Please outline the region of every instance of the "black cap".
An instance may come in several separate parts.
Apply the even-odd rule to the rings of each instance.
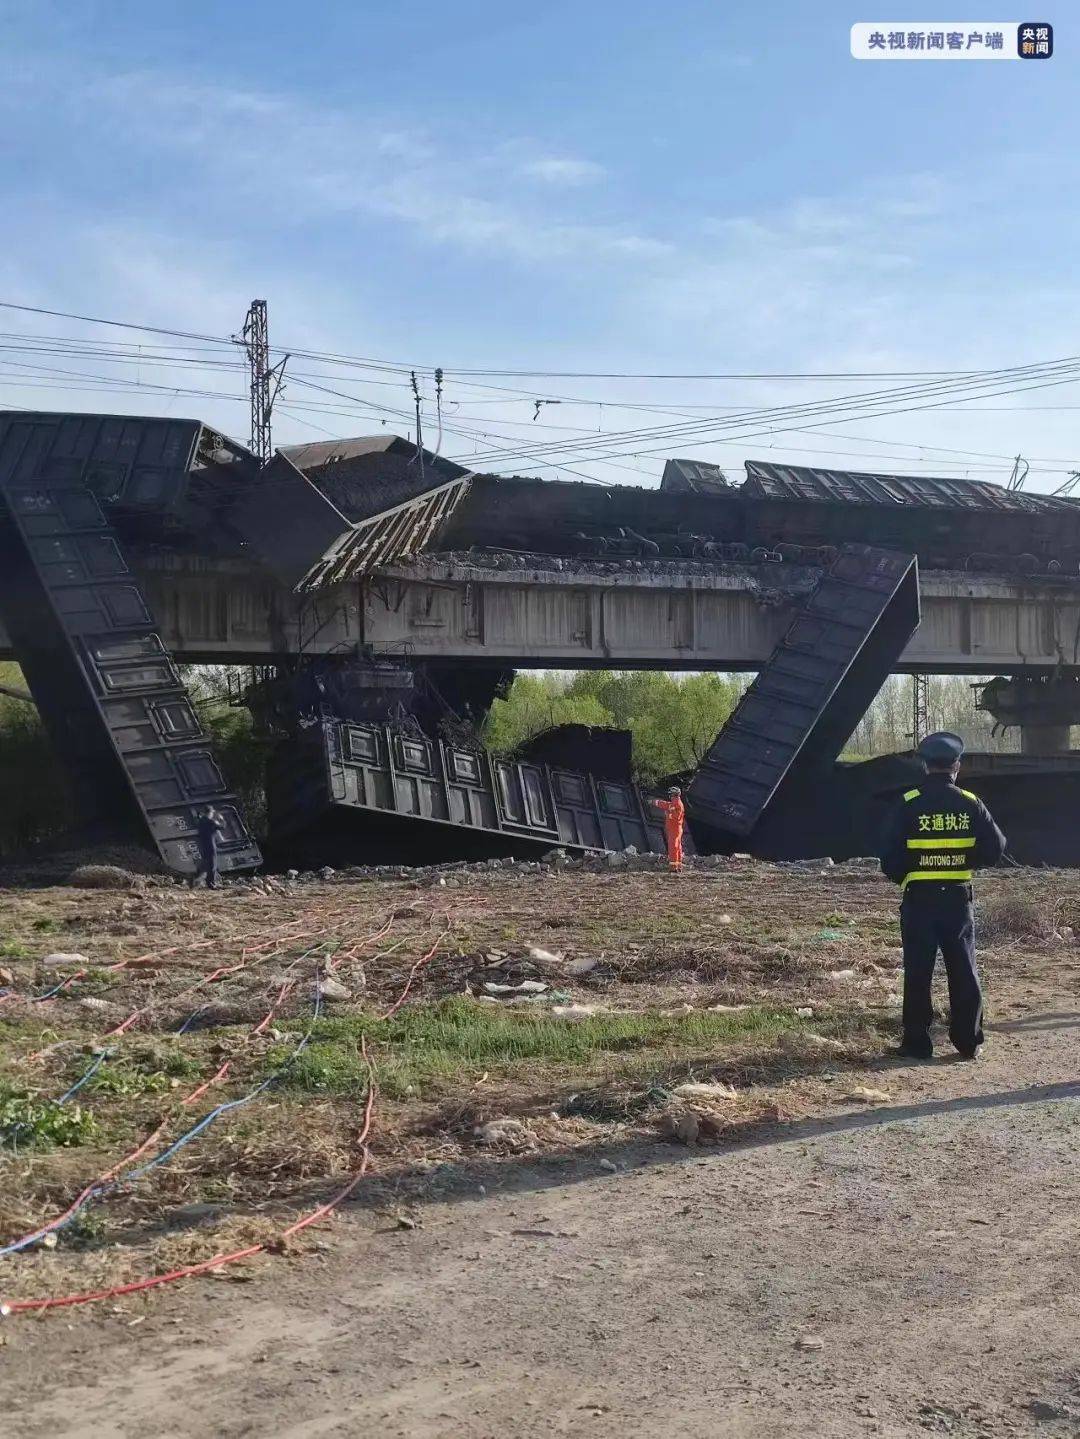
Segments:
[[[960,736],[950,732],[936,732],[925,737],[919,744],[916,752],[921,759],[928,764],[940,766],[950,766],[961,758],[964,752],[964,743]]]

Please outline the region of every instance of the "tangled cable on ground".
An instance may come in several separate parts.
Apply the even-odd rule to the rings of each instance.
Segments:
[[[371,1159],[368,1143],[373,1123],[377,1093],[377,1074],[364,1037],[360,1037],[360,1050],[369,1076],[362,1125],[356,1139],[361,1151],[361,1162],[348,1181],[335,1195],[282,1231],[276,1241],[258,1243],[159,1275],[155,1275],[98,1290],[56,1297],[0,1302],[0,1316],[74,1306],[146,1291],[160,1286],[220,1269],[261,1253],[277,1251],[295,1235],[335,1211],[358,1186],[370,1169]],[[407,1000],[419,974],[435,955],[451,927],[451,918],[448,913],[445,925],[429,948],[411,967],[401,994],[378,1019],[387,1020],[397,1013]],[[139,1152],[144,1152],[165,1126],[164,1122],[142,1145]],[[164,1160],[159,1156],[136,1173],[143,1173]],[[182,1136],[171,1148],[172,1152],[187,1139]],[[206,1122],[202,1121],[189,1134],[191,1138]],[[91,1184],[79,1199],[93,1192]],[[317,1012],[307,1033],[310,1038]],[[273,1076],[260,1089],[273,1082]]]

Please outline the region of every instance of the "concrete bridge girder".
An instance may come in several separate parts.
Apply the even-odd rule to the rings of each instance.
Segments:
[[[763,576],[721,574],[678,581],[670,575],[635,575],[632,582],[607,576],[560,575],[547,572],[495,572],[430,562],[422,570],[392,570],[365,594],[363,625],[366,639],[381,649],[408,648],[418,657],[505,659],[531,666],[651,666],[689,670],[756,670],[764,663],[789,623],[794,605],[813,585],[817,572],[793,570],[781,593],[776,568],[768,567]],[[985,673],[1080,664],[1080,584],[1049,584],[930,572],[921,577],[922,623],[897,668],[911,671]]]
[[[542,570],[498,570],[432,558],[307,596],[295,595],[242,561],[157,555],[139,567],[162,637],[178,659],[209,663],[263,662],[287,654],[323,654],[369,643],[380,653],[465,662],[509,661],[520,667],[650,667],[689,670],[756,670],[765,662],[790,620],[793,607],[815,582],[817,571],[785,566],[740,567],[703,576],[664,572],[620,576],[590,571],[580,562],[571,574]],[[922,624],[897,666],[898,670],[984,674],[1080,665],[1080,581],[1030,580],[928,571],[921,576]],[[6,637],[0,630],[0,655],[12,656]]]

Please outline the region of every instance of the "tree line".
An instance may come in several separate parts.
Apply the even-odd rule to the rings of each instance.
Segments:
[[[510,753],[546,728],[567,723],[626,729],[632,734],[635,776],[644,784],[697,766],[750,683],[751,676],[710,673],[684,675],[644,671],[519,672],[506,699],[494,702],[483,735],[490,748]],[[963,676],[930,676],[928,711],[930,730],[947,729],[960,734],[969,749],[986,752],[1018,749],[1018,733],[995,734],[992,717],[975,708],[974,679]],[[911,749],[913,722],[912,680],[895,674],[886,681],[845,747],[844,758],[856,759]]]
[[[508,754],[547,728],[567,723],[629,730],[632,737],[634,774],[643,784],[696,767],[750,683],[750,676],[717,673],[679,674],[651,671],[520,672],[505,699],[494,702],[481,738],[491,749]],[[63,773],[33,705],[0,693],[0,857],[10,857],[61,833],[70,822],[71,803]],[[248,711],[227,704],[223,670],[198,666],[186,675],[199,713],[229,784],[242,799],[251,827],[259,833],[265,825],[264,767],[268,742],[254,730]],[[912,724],[911,680],[895,675],[886,682],[847,744],[844,757],[857,758],[910,749]],[[958,731],[972,750],[1017,749],[1017,734],[994,735],[991,717],[975,709],[971,678],[937,675],[930,680],[930,728]],[[0,664],[0,687],[26,688],[15,664]]]

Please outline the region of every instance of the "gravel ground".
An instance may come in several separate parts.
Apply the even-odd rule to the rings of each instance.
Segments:
[[[720,1152],[658,1145],[607,1148],[546,1163],[524,1160],[451,1200],[434,1189],[412,1229],[357,1207],[323,1230],[319,1251],[294,1261],[271,1258],[236,1282],[203,1280],[160,1296],[4,1323],[0,1358],[9,1405],[5,1433],[17,1436],[388,1436],[500,1439],[506,1435],[733,1436],[1080,1435],[1080,1296],[1077,1292],[1080,1122],[1076,966],[1069,960],[996,986],[997,1023],[980,1065],[886,1063],[850,1080],[883,1089],[889,1099],[870,1107],[842,1103]]]

